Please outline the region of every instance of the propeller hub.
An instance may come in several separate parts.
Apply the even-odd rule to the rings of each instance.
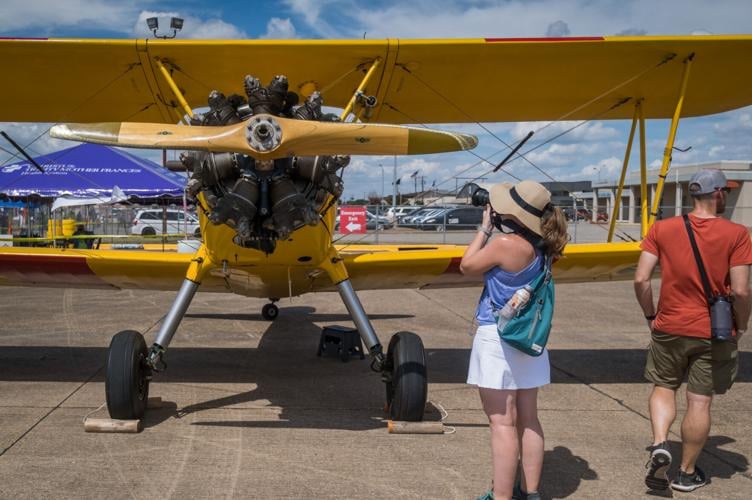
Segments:
[[[272,151],[278,147],[281,142],[282,136],[282,131],[278,121],[272,117],[268,116],[257,116],[250,119],[247,126],[247,133],[246,135],[249,146],[256,151],[264,153]]]

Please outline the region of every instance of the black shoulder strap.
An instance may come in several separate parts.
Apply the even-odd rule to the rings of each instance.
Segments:
[[[709,302],[712,301],[712,292],[708,277],[693,233],[687,213],[682,216],[689,236],[689,238],[701,277],[702,282],[705,294]]]

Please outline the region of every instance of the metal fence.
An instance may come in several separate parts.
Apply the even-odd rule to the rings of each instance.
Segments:
[[[474,237],[479,221],[462,225],[449,222],[441,212],[429,222],[405,219],[409,214],[396,218],[390,212],[390,206],[368,205],[365,209],[370,213],[364,234],[343,234],[336,227],[333,236],[338,243],[347,244],[365,243],[386,244],[468,244]],[[184,231],[161,236],[162,231],[156,231],[156,235],[150,238],[131,234],[131,230],[136,213],[145,209],[162,210],[162,206],[132,206],[120,207],[103,206],[66,209],[60,218],[73,219],[84,226],[87,233],[100,236],[105,235],[100,241],[113,243],[135,241],[172,242],[185,237]],[[0,208],[0,246],[10,244],[9,239],[47,238],[50,216],[48,208],[44,206],[32,211],[19,208]],[[569,214],[568,229],[571,243],[606,242],[609,226],[608,216],[597,222],[592,221],[592,214],[577,214],[573,211]],[[640,213],[636,210],[634,223],[617,219],[614,241],[640,240]],[[733,221],[752,228],[752,207],[732,206],[727,208],[725,216]],[[661,206],[659,219],[676,215],[675,206]],[[19,241],[15,245],[49,245],[51,242]],[[686,206],[681,209],[683,213],[691,212],[692,207]],[[163,207],[171,210],[182,210],[181,206]],[[629,214],[622,210],[620,215],[625,219]]]

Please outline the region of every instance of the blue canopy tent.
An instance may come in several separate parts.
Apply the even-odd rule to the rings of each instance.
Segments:
[[[114,186],[118,186],[127,197],[141,201],[154,201],[161,198],[168,198],[176,201],[182,198],[186,178],[180,174],[172,172],[151,161],[113,147],[91,144],[83,144],[34,158],[46,172],[41,172],[28,161],[22,161],[0,167],[0,195],[14,199],[36,196],[47,198],[56,198],[62,196],[70,196],[80,198],[111,198]]]
[[[43,233],[52,209],[56,207],[110,204],[127,200],[138,203],[182,203],[186,177],[170,171],[151,161],[113,147],[90,144],[83,144],[34,158],[44,171],[40,171],[32,164],[25,160],[0,167],[0,200],[7,202],[23,202],[22,206],[30,211],[41,203],[47,206],[47,214],[40,216],[25,212],[26,223],[19,227],[21,231],[18,236],[37,236]],[[116,227],[127,232],[127,222],[124,218]],[[0,231],[6,230],[11,224],[0,224]],[[107,223],[103,223],[102,232],[107,232]],[[107,221],[112,224],[110,211]]]

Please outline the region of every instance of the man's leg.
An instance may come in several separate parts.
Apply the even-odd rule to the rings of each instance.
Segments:
[[[687,361],[683,346],[684,342],[683,337],[667,334],[654,330],[651,334],[651,342],[649,347],[645,371],[645,377],[654,384],[649,403],[653,439],[645,479],[646,486],[653,490],[666,490],[669,486],[669,479],[668,475],[672,462],[672,455],[667,441],[670,428],[676,417],[676,391],[681,385]]]
[[[654,386],[649,402],[651,423],[653,434],[653,446],[667,441],[669,430],[676,417],[676,391],[671,389],[655,385]]]
[[[682,445],[682,451],[681,470],[688,473],[693,473],[695,469],[695,464],[698,457],[703,448],[709,434],[711,423],[711,415],[710,411],[712,399],[712,396],[696,394],[687,390],[687,411],[682,421],[681,427]]]

